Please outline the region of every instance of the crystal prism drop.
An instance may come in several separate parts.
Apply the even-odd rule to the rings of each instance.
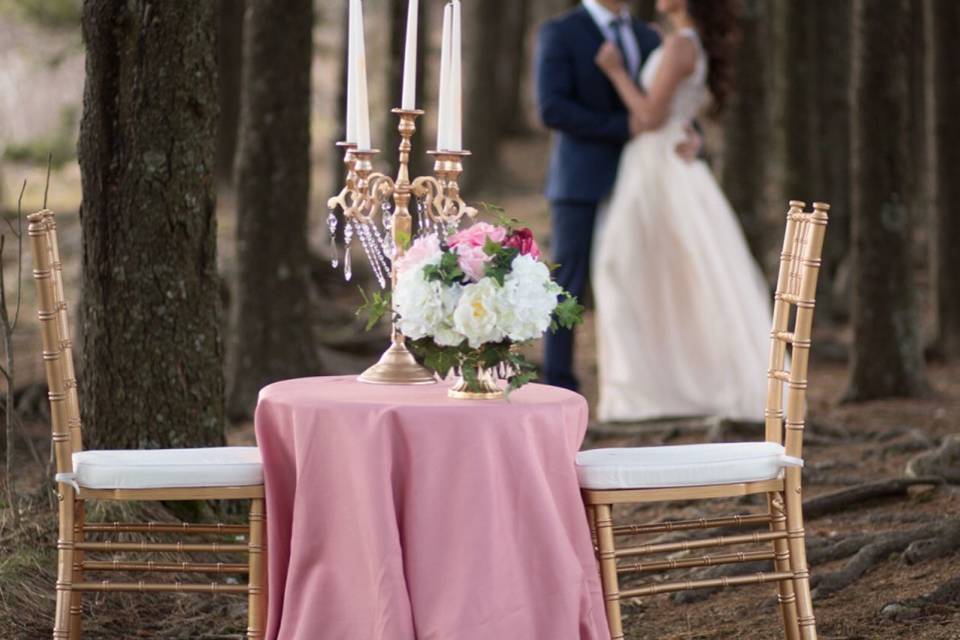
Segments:
[[[349,245],[345,248],[344,261],[344,276],[346,281],[350,281],[352,277],[351,250]]]
[[[334,269],[338,267],[339,263],[339,253],[336,240],[336,232],[338,225],[338,220],[333,210],[331,209],[327,218],[327,225],[330,233],[331,247],[331,264]]]

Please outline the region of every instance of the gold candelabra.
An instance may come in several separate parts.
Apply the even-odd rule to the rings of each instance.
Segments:
[[[334,250],[334,267],[338,266],[338,252],[335,239],[338,222],[335,212],[338,208],[343,212],[344,240],[344,275],[348,281],[352,276],[351,243],[357,235],[381,287],[396,286],[396,263],[412,242],[413,217],[410,211],[411,199],[416,199],[420,233],[436,232],[445,235],[458,228],[464,217],[474,218],[478,211],[464,202],[460,195],[459,178],[463,171],[463,159],[470,155],[469,151],[436,150],[428,152],[434,159],[434,176],[420,176],[411,181],[409,167],[412,139],[416,131],[416,119],[423,114],[422,110],[392,109],[399,118],[399,167],[396,179],[373,171],[373,161],[379,150],[358,150],[355,143],[341,142],[336,145],[344,149],[345,185],[339,194],[328,201],[330,212],[328,220]],[[428,384],[437,382],[432,372],[418,363],[408,349],[394,319],[391,332],[391,344],[376,364],[365,371],[359,379],[364,382],[378,384]]]

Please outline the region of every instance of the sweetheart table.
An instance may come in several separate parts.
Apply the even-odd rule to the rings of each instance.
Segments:
[[[446,385],[382,386],[359,383],[352,377],[324,377],[277,382],[261,390],[256,415],[256,433],[263,460],[267,502],[269,587],[268,638],[284,640],[603,640],[609,637],[590,534],[579,492],[574,461],[586,429],[588,409],[582,396],[556,388],[532,384],[512,394],[508,401],[449,400]]]

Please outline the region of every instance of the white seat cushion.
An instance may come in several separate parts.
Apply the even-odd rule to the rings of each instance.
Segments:
[[[630,448],[597,449],[580,452],[577,457],[577,471],[581,488],[598,490],[656,488],[725,484],[759,481],[777,478],[784,466],[802,466],[802,460],[786,456],[783,446],[770,442],[726,443]]]
[[[260,453],[257,447],[220,447],[210,448],[147,450],[105,450],[76,452],[73,456],[74,480],[79,486],[90,489],[143,489],[244,486],[259,485],[264,481]]]

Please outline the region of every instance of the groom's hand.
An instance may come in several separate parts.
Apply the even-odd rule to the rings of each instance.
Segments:
[[[676,145],[676,152],[681,158],[687,162],[693,162],[698,156],[703,146],[703,140],[699,133],[691,126],[687,125],[685,128],[686,139]]]
[[[595,64],[608,75],[612,75],[620,71],[625,69],[623,58],[617,46],[610,41],[606,41],[600,48],[595,57]]]

